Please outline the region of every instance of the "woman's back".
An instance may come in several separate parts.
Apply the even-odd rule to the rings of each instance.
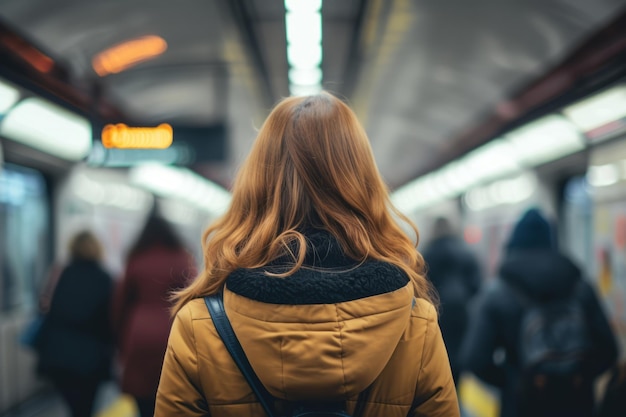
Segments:
[[[416,415],[456,417],[459,412],[449,363],[438,325],[431,288],[424,275],[424,262],[412,240],[395,220],[402,219],[418,234],[410,220],[393,208],[384,182],[377,169],[366,133],[346,103],[324,92],[315,96],[286,98],[277,105],[265,121],[232,189],[232,202],[224,214],[209,226],[203,236],[204,268],[194,282],[176,294],[174,309],[178,315],[170,337],[159,390],[155,416],[224,416],[264,414],[216,332],[201,298],[225,290],[225,308],[233,327],[260,378],[272,394],[283,400],[348,401],[350,410],[358,394],[373,383],[364,415],[405,415],[413,408]]]
[[[359,264],[344,256],[334,238],[326,232],[319,232],[312,237],[314,256],[308,256],[306,266],[287,278],[264,275],[263,270],[279,271],[285,266],[275,262],[268,268],[235,270],[228,278],[224,298],[227,315],[257,375],[273,396],[287,401],[310,400],[331,400],[350,401],[350,408],[362,390],[373,384],[367,399],[366,415],[406,416],[412,408],[415,415],[454,416],[458,411],[455,391],[434,308],[426,301],[414,298],[412,286],[407,276],[393,265],[375,260]],[[197,299],[187,304],[180,312],[172,331],[170,351],[165,360],[157,404],[157,416],[197,415],[228,416],[264,416],[263,412],[252,391],[230,357],[216,331],[203,300]],[[195,407],[183,414],[177,407],[181,400]],[[179,363],[189,379],[180,377],[174,362]],[[209,403],[206,409],[199,405]]]

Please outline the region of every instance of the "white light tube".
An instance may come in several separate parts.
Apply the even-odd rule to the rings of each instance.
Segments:
[[[320,10],[322,5],[322,0],[284,0],[285,10],[292,12],[316,12]]]
[[[322,38],[322,21],[321,14],[317,12],[310,13],[306,12],[287,12],[285,18],[287,44],[303,48],[321,44]]]
[[[526,174],[522,174],[514,178],[499,180],[485,186],[477,187],[470,190],[464,194],[463,199],[468,208],[473,211],[479,211],[496,206],[504,204],[515,204],[524,201],[532,196],[535,188],[535,182],[533,176]]]
[[[152,195],[143,190],[121,183],[94,180],[83,174],[79,174],[73,179],[72,188],[76,196],[81,199],[93,205],[101,205],[133,211],[140,211],[146,209],[152,202]]]
[[[0,115],[5,113],[20,99],[20,94],[18,89],[0,80]]]
[[[441,168],[442,174],[449,187],[457,193],[463,192],[464,191],[476,182],[476,178],[468,169],[468,164],[462,159],[450,163]]]
[[[395,191],[391,196],[391,201],[396,208],[405,214],[409,214],[421,208],[427,207],[444,199],[449,191],[445,186],[442,188],[441,178],[437,178],[434,174],[429,174],[412,181]]]
[[[582,150],[585,146],[585,142],[582,136],[575,126],[566,119],[557,115],[549,115],[516,130],[507,135],[506,138],[514,147],[515,153],[523,163],[530,166],[534,166],[564,157],[577,151]]]
[[[92,144],[92,131],[90,122],[86,119],[63,108],[48,102],[42,99],[33,97],[23,100],[14,107],[9,112],[0,123],[0,134],[6,137],[63,159],[75,161],[83,159],[90,151]]]
[[[468,184],[475,184],[514,173],[520,171],[520,165],[515,153],[510,144],[501,139],[495,139],[488,143],[473,151],[466,156],[462,158],[460,162],[463,166],[464,175],[471,179],[466,180]]]
[[[322,89],[320,84],[315,85],[289,85],[290,94],[293,96],[303,96],[314,95],[320,93]]]
[[[515,148],[515,153],[524,164],[533,166],[558,159],[578,151],[585,147],[585,140],[575,126],[566,119],[560,116],[554,115],[549,115],[516,130],[505,136]]]
[[[222,215],[230,204],[231,195],[228,191],[216,184],[186,169],[172,167],[156,164],[146,164],[133,167],[129,174],[130,181],[161,196],[173,198],[185,201],[197,207],[216,215]]]
[[[602,187],[611,185],[616,184],[619,180],[619,172],[618,167],[614,164],[607,164],[603,165],[594,165],[590,166],[587,175],[587,180],[589,184],[595,187]]]
[[[299,85],[313,85],[320,84],[322,80],[322,71],[318,66],[313,68],[291,68],[289,71],[289,80],[290,84]]]
[[[567,107],[563,110],[563,114],[584,132],[588,132],[594,129],[623,118],[626,117],[626,85],[620,85],[600,93]]]
[[[320,44],[303,47],[299,45],[293,45],[289,44],[287,48],[287,53],[288,61],[291,67],[300,68],[310,68],[319,67],[322,61],[322,48]]]
[[[159,206],[164,216],[170,221],[178,223],[185,225],[191,225],[194,223],[196,215],[196,210],[192,207],[188,206],[181,202],[173,199],[164,199]]]

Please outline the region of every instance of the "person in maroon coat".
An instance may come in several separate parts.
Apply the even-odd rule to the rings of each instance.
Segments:
[[[163,218],[151,216],[128,255],[125,273],[117,287],[114,296],[112,313],[113,317],[113,327],[117,336],[120,364],[122,369],[121,382],[121,391],[134,397],[142,417],[153,416],[155,400],[164,356],[171,325],[169,296],[171,292],[184,286],[195,274],[193,260],[172,228]]]

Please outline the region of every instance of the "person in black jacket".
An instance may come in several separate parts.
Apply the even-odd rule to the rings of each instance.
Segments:
[[[618,355],[616,340],[598,299],[592,287],[582,278],[580,269],[569,259],[554,248],[551,226],[537,209],[531,209],[524,214],[515,227],[506,248],[506,253],[500,267],[499,276],[480,298],[463,347],[462,356],[465,368],[487,383],[501,388],[501,417],[518,417],[526,415],[521,411],[528,404],[519,396],[522,376],[519,355],[521,321],[526,304],[520,293],[531,299],[551,300],[562,297],[575,289],[586,314],[593,342],[584,377],[578,395],[569,397],[565,402],[555,403],[556,399],[548,399],[539,405],[540,414],[535,410],[532,416],[537,417],[544,411],[552,416],[592,416],[595,408],[593,388],[594,380],[615,363]]]
[[[464,241],[456,235],[448,218],[440,217],[435,220],[431,239],[422,253],[427,266],[427,276],[436,289],[440,300],[440,312],[439,323],[449,356],[454,379],[456,383],[461,372],[458,355],[467,329],[469,304],[480,288],[481,280],[479,263],[475,255]]]
[[[77,234],[72,240],[70,246],[71,260],[61,273],[53,294],[49,310],[46,314],[37,345],[38,357],[38,371],[43,375],[49,377],[63,397],[71,411],[73,417],[91,417],[95,398],[100,383],[110,376],[113,347],[109,318],[113,284],[111,277],[100,265],[102,250],[98,241],[92,233],[85,231]]]

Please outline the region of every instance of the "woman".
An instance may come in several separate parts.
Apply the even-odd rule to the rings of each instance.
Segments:
[[[73,417],[86,417],[91,416],[98,387],[110,374],[113,345],[108,319],[113,285],[111,277],[101,268],[102,249],[96,237],[88,231],[79,232],[71,241],[70,248],[71,261],[62,271],[59,277],[45,318],[37,348],[39,356],[38,370],[51,379],[62,395],[70,410]]]
[[[188,277],[194,274],[192,260],[170,225],[162,218],[151,216],[129,253],[125,274],[115,291],[113,313],[113,326],[118,338],[119,356],[122,369],[121,390],[134,397],[142,417],[153,416],[155,399],[161,368],[171,324],[168,298],[171,292],[183,287]]]
[[[448,359],[437,321],[430,288],[423,274],[423,260],[408,237],[395,222],[391,212],[411,223],[390,205],[387,190],[376,167],[368,140],[352,111],[338,99],[325,93],[312,97],[291,97],[279,103],[265,122],[233,188],[232,203],[226,214],[209,227],[204,236],[204,270],[190,286],[176,294],[175,315],[158,391],[155,416],[265,416],[264,411],[218,337],[202,297],[223,290],[225,308],[235,332],[257,375],[271,394],[280,399],[278,407],[287,407],[292,400],[341,400],[352,413],[359,393],[367,389],[364,411],[365,416],[459,416],[459,410]]]

